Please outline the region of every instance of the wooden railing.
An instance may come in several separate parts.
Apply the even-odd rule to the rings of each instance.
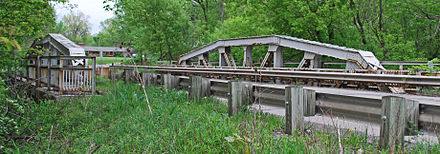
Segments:
[[[60,95],[66,92],[89,92],[94,93],[96,90],[96,57],[80,56],[33,56],[28,58],[29,62],[27,70],[25,76],[29,79],[34,81],[36,87],[46,86],[48,90],[58,90]],[[72,61],[66,61],[69,60],[74,60],[83,59],[84,61],[83,65],[76,66],[72,66]],[[93,66],[89,66],[85,63],[86,59],[92,59]]]
[[[92,77],[93,71],[92,69],[86,69],[82,70],[78,69],[72,69],[70,70],[61,70],[62,72],[62,77],[59,88],[63,91],[92,91],[93,87],[93,81]]]

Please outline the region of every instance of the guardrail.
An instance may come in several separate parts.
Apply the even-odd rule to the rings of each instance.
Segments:
[[[408,133],[408,126],[406,122],[413,121],[417,126],[410,128],[431,132],[437,132],[440,127],[440,98],[434,97],[428,98],[432,102],[427,102],[422,99],[415,98],[404,95],[381,94],[374,97],[340,93],[318,90],[312,87],[292,87],[288,85],[257,83],[203,78],[200,76],[176,76],[169,74],[157,74],[150,72],[142,72],[141,76],[145,83],[149,85],[162,85],[167,88],[181,89],[189,92],[189,98],[196,100],[208,96],[220,97],[228,100],[229,111],[232,116],[239,111],[241,105],[248,105],[254,103],[268,104],[286,108],[286,116],[287,132],[291,132],[292,130],[301,126],[301,121],[292,121],[292,119],[300,119],[306,116],[312,116],[318,113],[326,113],[330,112],[335,116],[347,117],[361,121],[369,122],[377,124],[381,124],[381,144],[387,145],[384,140],[399,140],[399,134],[395,135],[383,134],[382,131],[399,131],[403,130],[407,133],[399,132],[401,136]],[[135,80],[134,75],[136,74],[132,68],[125,68],[123,72],[116,69],[119,67],[111,67],[110,76],[113,82],[117,78],[123,78],[127,82]],[[395,121],[389,120],[400,116],[405,117],[404,123],[398,120],[399,125],[394,127],[386,127],[390,124],[394,124]],[[301,104],[299,108],[303,108],[302,112],[297,111],[298,106],[292,107],[291,105],[296,103],[296,105]]]
[[[197,67],[180,67],[158,66],[136,66],[137,68],[142,69],[154,70],[163,73],[170,73],[174,75],[180,75],[187,76],[191,75],[212,76],[221,76],[231,78],[246,78],[255,80],[258,78],[269,80],[278,80],[281,82],[288,82],[292,83],[298,81],[308,83],[323,81],[324,82],[333,81],[333,84],[356,84],[383,87],[387,86],[406,87],[431,86],[440,86],[440,76],[405,75],[387,74],[380,74],[385,72],[384,71],[369,73],[368,72],[360,73],[339,72],[339,69],[334,70],[326,69],[317,69],[313,71],[301,70],[281,70],[254,68],[245,68],[241,69],[227,68],[221,68],[213,67],[215,68]],[[127,65],[118,65],[113,67],[123,69],[133,69],[135,66]],[[366,70],[358,70],[362,72]]]

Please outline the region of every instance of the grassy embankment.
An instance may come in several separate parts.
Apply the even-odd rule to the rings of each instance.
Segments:
[[[331,133],[327,133],[317,130],[309,134],[296,132],[296,135],[290,136],[283,135],[284,121],[280,118],[265,114],[245,111],[234,117],[227,117],[227,107],[223,103],[211,98],[204,99],[201,103],[195,103],[187,100],[187,95],[182,91],[168,90],[158,87],[146,87],[152,107],[153,115],[149,114],[144,95],[138,85],[119,82],[113,88],[108,81],[101,82],[99,88],[107,92],[106,94],[77,100],[66,100],[60,104],[49,101],[36,105],[32,108],[33,112],[29,112],[30,121],[39,122],[31,126],[35,131],[32,138],[24,142],[16,142],[17,151],[24,152],[56,152],[81,153],[93,151],[102,152],[110,152],[161,153],[165,152],[178,153],[182,152],[215,153],[234,153],[238,152],[265,153],[271,152],[282,153],[335,153],[339,151],[337,135]],[[342,144],[346,153],[361,151],[366,152],[378,152],[377,142],[368,143],[366,138],[349,132],[342,132]],[[438,152],[439,146],[431,147],[424,145],[419,145],[406,150],[407,151],[427,153]]]

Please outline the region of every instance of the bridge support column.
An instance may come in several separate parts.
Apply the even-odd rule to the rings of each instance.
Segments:
[[[229,47],[223,47],[219,48],[219,66],[232,66],[232,65],[229,59],[229,55],[231,54],[231,48]],[[231,55],[232,61],[233,59]],[[234,64],[235,66],[235,61]]]
[[[269,52],[273,53],[273,58],[274,56],[273,63],[274,61],[274,66],[273,66],[274,68],[283,67],[283,47],[275,45],[270,45],[268,51]]]
[[[244,53],[243,66],[253,66],[252,56],[252,52],[253,46],[246,46],[242,47],[244,48]]]
[[[322,59],[322,55],[319,55],[308,52],[304,52],[304,56],[298,67],[299,68],[303,68],[306,64],[308,67],[309,68],[322,68],[322,64],[321,59]],[[307,64],[308,62],[308,66]]]

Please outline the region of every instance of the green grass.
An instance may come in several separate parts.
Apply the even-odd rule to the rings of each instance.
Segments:
[[[49,100],[38,105],[34,105],[28,115],[30,121],[37,122],[28,126],[33,138],[24,140],[16,140],[13,149],[5,152],[21,152],[82,153],[89,152],[99,146],[96,152],[105,153],[139,153],[143,152],[152,153],[187,153],[191,152],[204,153],[289,153],[338,153],[338,140],[334,134],[317,130],[310,134],[297,133],[289,137],[282,133],[285,124],[281,118],[266,114],[244,111],[233,117],[227,116],[227,106],[223,103],[212,98],[204,99],[199,104],[187,100],[187,95],[184,91],[168,90],[158,87],[147,87],[148,94],[153,114],[149,114],[147,104],[141,89],[138,85],[119,82],[112,86],[108,81],[100,80],[101,84],[100,89],[106,91],[106,94],[77,100],[65,100],[59,104]],[[377,142],[367,143],[366,138],[349,132],[343,132],[342,141],[345,153],[357,152],[361,148],[364,152],[373,153],[378,152]],[[440,146],[432,147],[422,145],[410,149],[410,151],[426,153],[437,152]]]
[[[101,63],[101,59],[100,57],[96,57],[97,63],[98,64],[109,64],[116,63],[120,63],[126,60],[128,58],[122,57],[103,57],[103,59]],[[90,63],[89,61],[89,65],[92,65],[91,61]]]

